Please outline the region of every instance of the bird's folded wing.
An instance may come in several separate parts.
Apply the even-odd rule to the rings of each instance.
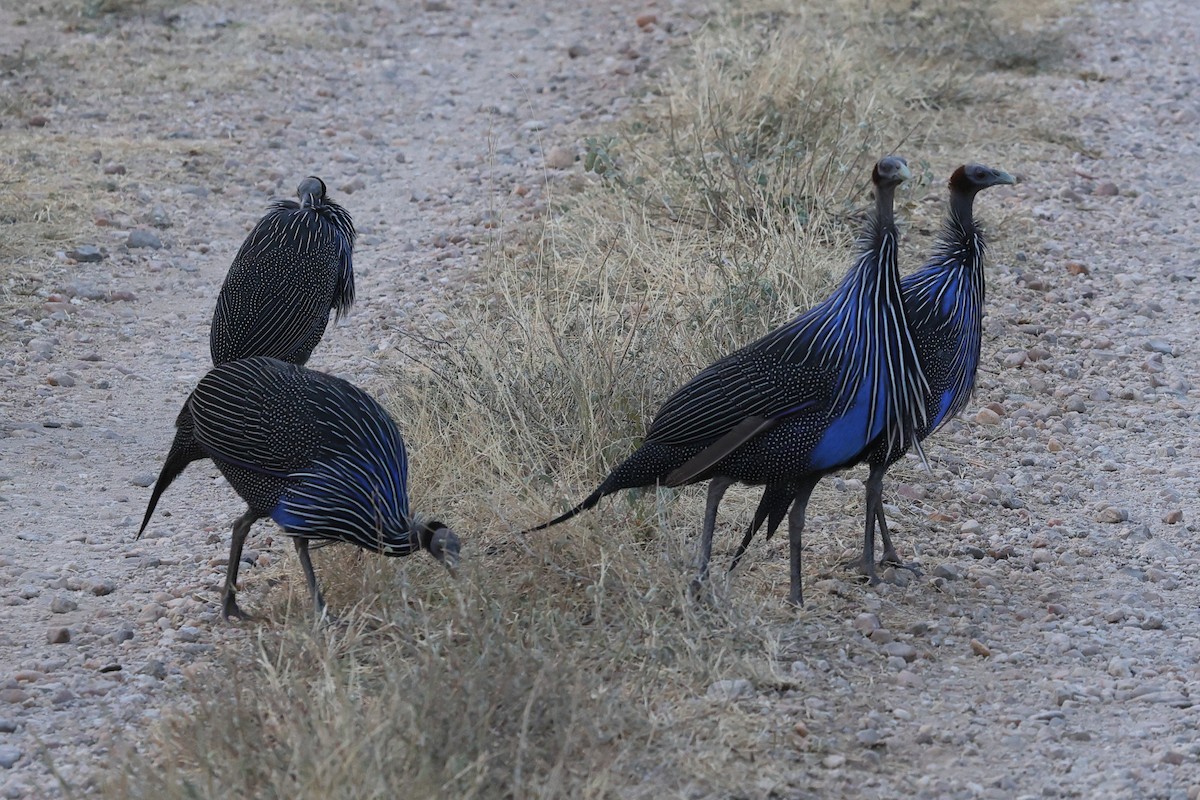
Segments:
[[[666,486],[680,486],[692,481],[750,440],[776,425],[780,418],[765,418],[757,416],[747,418],[737,425],[733,429],[668,475],[665,482]]]
[[[327,299],[303,286],[291,285],[288,289],[259,299],[254,310],[254,327],[242,332],[242,344],[240,352],[290,360],[298,347],[311,337],[315,329],[323,329],[327,323],[329,312]]]
[[[661,407],[647,434],[647,440],[666,445],[712,444],[753,418],[770,419],[786,416],[815,402],[821,381],[816,374],[819,369],[802,362],[781,357],[767,349],[775,338],[773,334],[712,364],[673,394]]]
[[[292,392],[284,390],[289,377],[300,378],[299,373],[291,376],[291,371],[300,369],[268,359],[255,358],[222,364],[202,379],[188,401],[194,422],[196,440],[209,456],[266,474],[286,475],[309,462],[312,446],[311,423],[305,421],[303,389],[297,384]]]

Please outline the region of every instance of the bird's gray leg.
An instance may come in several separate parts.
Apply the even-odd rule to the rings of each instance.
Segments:
[[[865,524],[863,553],[859,558],[846,564],[847,568],[854,569],[866,576],[870,585],[876,585],[880,582],[876,572],[874,558],[874,538],[876,520],[882,517],[881,501],[883,476],[886,471],[886,465],[872,465],[865,486]]]
[[[816,485],[815,481],[805,480],[799,485],[788,516],[790,583],[789,602],[796,606],[803,606],[801,566],[802,562],[802,534],[805,523],[806,509],[811,494]]]
[[[222,595],[222,617],[227,620],[232,617],[244,620],[249,620],[253,618],[241,610],[236,601],[236,583],[244,542],[253,524],[260,516],[251,510],[234,522],[232,530],[232,540],[229,558],[227,565],[227,573]]]
[[[322,618],[326,609],[326,604],[316,578],[309,552],[309,543],[307,539],[302,537],[293,537],[293,542],[304,572],[309,592],[313,601],[315,615],[318,620]]]
[[[866,491],[866,506],[863,553],[860,558],[850,562],[847,566],[865,575],[871,585],[876,585],[880,582],[876,570],[876,564],[874,560],[875,530],[877,523],[884,552],[878,564],[907,569],[918,575],[922,574],[916,564],[907,564],[901,562],[892,542],[886,523],[886,518],[882,503],[882,483],[887,468],[886,464],[872,465],[865,485]]]
[[[879,563],[881,565],[890,566],[911,571],[914,575],[919,576],[924,574],[916,563],[903,563],[894,547],[887,527],[884,510],[881,502],[877,505],[876,517],[883,546],[883,553]]]
[[[698,557],[698,572],[691,584],[691,588],[694,593],[699,590],[708,577],[717,510],[723,495],[735,480],[725,476],[716,476],[710,482],[707,499],[704,522]]]

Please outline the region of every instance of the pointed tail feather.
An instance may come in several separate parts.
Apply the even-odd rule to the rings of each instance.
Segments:
[[[527,529],[521,533],[529,533],[546,529],[572,518],[582,512],[593,508],[601,498],[613,490],[607,488],[608,480],[582,502],[561,515],[543,524]]]
[[[739,568],[738,564],[742,563],[742,558],[758,530],[762,528],[762,524],[770,516],[770,521],[767,528],[767,540],[774,535],[776,529],[787,510],[787,505],[784,506],[784,511],[780,512],[776,507],[767,503],[770,496],[770,486],[762,492],[762,500],[758,501],[758,506],[754,513],[754,518],[738,546],[737,552],[733,552],[733,560],[730,564],[730,573]]]
[[[186,407],[177,420],[177,431],[168,455],[157,479],[142,522],[136,537],[139,539],[146,529],[161,496],[171,484],[191,462],[208,457],[195,440],[191,418]]]
[[[778,500],[776,487],[769,486],[764,489],[764,494],[756,511],[751,524],[734,554],[728,571],[732,572],[738,566],[753,538],[764,522],[768,522],[765,542],[771,539],[786,515],[793,498],[792,492],[788,492],[784,502],[780,503]]]
[[[736,569],[749,546],[754,536],[761,526],[767,516],[763,502],[758,506],[751,524],[735,552],[728,570],[730,572]]]

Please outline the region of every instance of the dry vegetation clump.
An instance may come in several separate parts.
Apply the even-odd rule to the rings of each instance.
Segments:
[[[943,0],[916,6],[919,13],[866,13],[858,3],[713,17],[685,58],[624,128],[587,140],[587,177],[561,182],[556,204],[536,235],[497,247],[476,306],[463,311],[458,336],[437,342],[413,336],[396,365],[392,405],[412,446],[413,506],[450,521],[464,538],[464,575],[455,583],[423,556],[399,564],[344,550],[326,550],[317,565],[342,624],[312,632],[303,600],[275,610],[288,624],[262,628],[253,661],[199,683],[193,715],[166,723],[158,749],[148,758],[129,754],[109,797],[372,797],[539,798],[742,796],[776,766],[725,762],[730,747],[756,748],[793,735],[705,697],[716,679],[742,679],[783,690],[781,641],[798,637],[821,610],[787,611],[781,606],[787,568],[744,571],[697,605],[685,597],[701,500],[698,492],[623,493],[584,517],[537,535],[517,533],[582,498],[611,466],[631,452],[665,395],[717,356],[754,339],[823,295],[848,266],[872,162],[889,151],[906,154],[920,178],[900,206],[932,230],[941,207],[913,209],[912,196],[940,195],[945,171],[978,153],[962,149],[988,121],[987,112],[955,113],[994,94],[972,76],[1004,59],[976,60],[982,46],[1005,46],[991,31],[1008,29],[991,2]],[[731,491],[719,536],[748,522],[754,493]],[[831,646],[814,633],[805,646]]]

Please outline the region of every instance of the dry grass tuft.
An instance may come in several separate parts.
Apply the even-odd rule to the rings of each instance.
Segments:
[[[412,565],[399,573],[349,551],[340,554],[360,602],[343,623],[314,633],[302,624],[261,634],[255,663],[232,666],[227,675],[198,679],[196,710],[165,727],[166,749],[176,757],[158,764],[138,762],[108,789],[122,797],[392,797],[399,787],[414,797],[609,797],[630,775],[663,768],[655,753],[662,726],[716,675],[762,679],[757,613],[692,605],[672,579],[675,541],[628,542],[607,548],[594,537],[576,535],[540,559],[515,545],[485,558],[478,552],[459,582],[448,582],[436,564]],[[340,572],[337,564],[323,572],[332,585]]]
[[[424,555],[398,564],[336,548],[318,555],[318,570],[343,624],[311,632],[306,599],[275,599],[287,625],[263,629],[250,663],[197,685],[195,713],[170,721],[151,755],[125,754],[123,771],[107,789],[112,797],[541,797],[767,796],[751,789],[819,764],[822,742],[801,743],[751,708],[705,698],[713,680],[743,678],[784,698],[795,683],[779,666],[796,657],[853,659],[853,641],[826,642],[827,631],[845,623],[834,580],[817,584],[800,614],[781,607],[787,560],[747,565],[728,585],[718,578],[703,603],[686,598],[700,493],[624,493],[567,525],[528,536],[516,533],[582,498],[612,465],[630,453],[666,394],[719,355],[753,339],[821,297],[848,265],[871,162],[886,152],[942,154],[936,173],[912,157],[919,180],[904,209],[931,230],[941,209],[911,208],[911,198],[941,187],[942,170],[979,154],[963,150],[989,123],[987,113],[955,114],[954,109],[995,98],[994,88],[971,78],[985,41],[1018,51],[1018,40],[979,35],[979,25],[1004,26],[989,2],[943,0],[904,14],[866,17],[859,4],[833,4],[821,11],[763,11],[714,19],[664,87],[625,128],[588,141],[587,176],[563,183],[554,210],[534,237],[498,248],[482,277],[483,289],[448,342],[410,336],[396,365],[392,404],[412,445],[414,507],[451,522],[464,537],[464,574],[454,583]],[[816,498],[812,522],[833,513],[856,537],[859,511]],[[747,522],[754,492],[733,490],[724,506],[726,518]],[[819,540],[808,565],[830,561],[837,545]],[[784,753],[776,759],[734,758],[736,752]],[[826,664],[820,680],[837,686],[836,669]],[[917,43],[944,40],[947,45],[931,52]]]

